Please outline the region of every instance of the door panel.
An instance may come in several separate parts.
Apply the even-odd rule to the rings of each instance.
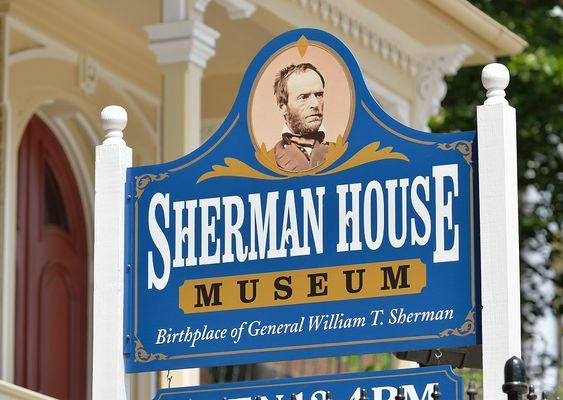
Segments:
[[[70,374],[70,355],[69,350],[71,317],[70,312],[72,300],[69,278],[66,266],[56,263],[44,268],[40,284],[41,291],[40,296],[41,301],[39,319],[40,317],[41,334],[39,338],[39,348],[44,350],[39,353],[38,368],[43,372],[39,374],[41,380],[38,384],[38,390],[60,399],[69,397],[68,386],[65,380]],[[53,360],[57,360],[57,368],[52,368]]]
[[[74,176],[62,148],[49,128],[37,117],[33,117],[27,127],[19,149],[18,202],[18,239],[16,313],[16,383],[62,400],[86,398],[87,310],[87,262],[83,211]]]

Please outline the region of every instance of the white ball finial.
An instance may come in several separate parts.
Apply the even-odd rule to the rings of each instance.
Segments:
[[[505,98],[506,95],[505,90],[508,85],[510,78],[509,70],[505,65],[497,63],[492,63],[487,65],[483,68],[481,78],[483,86],[488,90],[486,94],[487,98],[484,103],[485,105],[496,104],[508,104],[508,102]]]
[[[127,112],[123,107],[115,105],[111,105],[104,108],[101,112],[101,116],[102,126],[106,133],[105,136],[104,144],[124,143],[123,138],[123,131],[127,124]]]

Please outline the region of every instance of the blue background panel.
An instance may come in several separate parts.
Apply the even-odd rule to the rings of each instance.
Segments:
[[[125,338],[126,370],[132,372],[394,351],[470,346],[479,343],[478,220],[476,133],[470,132],[441,134],[421,132],[400,124],[382,110],[367,88],[356,60],[344,44],[330,34],[315,29],[299,29],[279,36],[266,45],[249,66],[231,111],[218,131],[197,150],[177,160],[163,164],[130,168],[127,175],[126,224],[126,264],[131,266],[126,275]],[[259,158],[251,137],[248,118],[249,98],[262,69],[280,50],[296,44],[303,37],[339,58],[349,74],[354,104],[350,127],[343,153],[328,168],[294,175],[267,166]],[[268,193],[277,192],[279,196],[275,211],[280,239],[285,203],[292,189],[296,200],[295,211],[300,224],[304,210],[300,197],[301,189],[311,188],[313,195],[317,187],[323,187],[323,252],[315,252],[311,230],[307,233],[312,252],[305,256],[289,256],[292,240],[286,241],[287,257],[226,262],[189,267],[169,268],[169,277],[163,289],[149,288],[149,253],[154,258],[154,274],[161,278],[167,269],[149,227],[152,214],[173,254],[175,242],[174,202],[239,196],[244,203],[245,222],[239,230],[247,244],[250,239],[248,195],[258,194],[264,207]],[[186,313],[180,308],[179,289],[187,281],[210,278],[221,280],[243,275],[269,273],[290,274],[294,271],[343,266],[353,268],[361,264],[395,262],[399,260],[416,260],[425,265],[425,283],[418,293],[248,308],[232,310]],[[405,198],[409,232],[404,245],[396,248],[386,239],[373,251],[364,243],[361,250],[338,252],[340,210],[337,186],[358,183],[364,190],[370,182],[378,181],[385,191],[387,181],[409,179],[409,186],[417,176],[429,177],[429,199],[424,201],[431,218],[431,235],[424,245],[412,244],[411,217],[420,233],[424,227],[414,208],[409,187]],[[451,205],[451,223],[436,218],[436,180],[433,176],[436,166],[454,166],[457,176],[457,189],[449,177],[444,178],[443,194]],[[365,318],[365,325],[345,328],[310,329],[311,317],[338,315],[342,318]],[[444,230],[444,248],[453,247],[455,229],[458,233],[458,257],[450,262],[434,262],[438,227]],[[250,327],[297,323],[304,319],[303,330],[272,335],[254,335]],[[225,329],[225,338],[165,341],[163,333],[176,333],[176,339],[187,332],[210,332]],[[405,313],[449,311],[449,318],[410,322],[394,319],[401,311]],[[168,213],[160,206],[151,212],[151,202],[159,196],[168,196]],[[397,188],[395,202],[397,222],[403,217],[401,191]],[[367,147],[370,156],[386,148],[393,148],[363,163],[356,163]],[[201,255],[202,233],[198,225],[195,236],[196,257]],[[216,238],[224,237],[221,216],[216,216]],[[388,238],[389,200],[386,196],[384,235]],[[371,318],[373,310],[383,310],[383,317],[374,325]],[[418,197],[426,198],[419,186]],[[273,295],[273,288],[262,288]],[[211,243],[210,254],[216,244]]]

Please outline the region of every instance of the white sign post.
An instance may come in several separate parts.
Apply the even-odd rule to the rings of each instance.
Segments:
[[[518,228],[518,205],[516,135],[516,124],[515,109],[509,105],[505,97],[505,89],[509,82],[509,71],[504,65],[495,63],[485,66],[482,72],[482,82],[487,91],[487,98],[483,105],[477,107],[477,120],[479,175],[479,189],[481,260],[482,321],[483,382],[484,387],[483,398],[489,400],[504,399],[506,395],[502,391],[504,364],[512,356],[521,356],[519,253]]]
[[[132,152],[123,139],[123,131],[127,123],[127,112],[120,106],[107,106],[101,113],[102,125],[106,133],[104,143],[96,147],[95,180],[94,286],[93,293],[93,358],[92,399],[123,400],[129,398],[129,379],[125,372],[123,355],[124,257],[125,193],[126,169],[132,165]]]

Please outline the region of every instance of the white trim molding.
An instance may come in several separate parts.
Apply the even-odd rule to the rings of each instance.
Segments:
[[[79,77],[79,86],[83,94],[87,96],[92,95],[95,91],[97,86],[99,73],[99,63],[93,58],[85,55],[81,55],[79,59],[78,65]]]
[[[54,398],[22,387],[4,381],[0,381],[0,392],[1,398],[11,399],[18,400],[57,400]]]
[[[14,381],[14,369],[15,307],[16,267],[15,269],[16,247],[17,186],[15,180],[17,173],[17,156],[12,150],[13,143],[12,126],[12,110],[9,95],[9,71],[8,60],[11,37],[10,20],[5,12],[11,4],[5,2],[1,6],[4,13],[0,14],[0,80],[0,114],[1,118],[0,131],[0,272],[1,276],[0,291],[0,323],[2,327],[0,331],[0,352],[1,356],[0,367],[0,378],[7,381]]]
[[[365,0],[286,0],[286,8],[291,3],[309,12],[364,47],[369,48],[386,60],[415,76],[425,54],[426,46],[414,36],[410,35],[379,15],[367,5]],[[417,0],[406,2],[416,13],[424,10],[443,26],[444,32],[451,30],[458,32],[467,29],[463,40],[476,50],[476,60],[483,62],[499,56],[519,53],[528,43],[468,2],[457,0]],[[260,0],[257,4],[273,12],[280,11],[274,0]],[[292,23],[293,26],[305,26],[301,23]],[[294,15],[284,17],[295,21]]]
[[[361,4],[355,2],[354,7],[357,11],[353,16],[349,6],[344,6],[339,2],[332,0],[300,0],[296,2],[303,8],[310,11],[324,21],[331,23],[334,27],[380,56],[385,60],[394,65],[398,65],[401,69],[413,76],[418,72],[420,54],[425,50],[425,46]]]
[[[215,55],[215,44],[220,35],[218,32],[196,19],[186,19],[186,20],[166,22],[159,24],[145,26],[145,30],[148,34],[150,42],[149,47],[156,55],[158,64],[165,64],[188,61],[194,63],[202,68],[205,68],[209,59]]]
[[[148,91],[114,72],[96,59],[87,54],[80,54],[45,34],[14,18],[9,16],[9,28],[36,41],[41,46],[15,52],[8,55],[6,64],[11,67],[18,63],[43,58],[53,58],[76,64],[78,68],[77,86],[85,96],[93,95],[98,85],[100,80],[104,80],[129,103],[131,109],[140,119],[142,124],[153,139],[154,143],[158,143],[160,139],[159,119],[161,102],[159,98]],[[136,99],[132,98],[128,93],[133,94],[137,98],[150,106],[157,116],[157,121],[150,122],[150,118],[139,105]]]
[[[415,77],[416,89],[411,126],[418,130],[430,131],[428,124],[429,119],[438,113],[440,109],[441,103],[445,96],[447,91],[447,86],[444,80],[445,75],[455,75],[467,57],[471,55],[473,51],[470,47],[462,44],[455,46],[444,46],[428,48],[427,55],[423,60]]]
[[[256,9],[255,5],[246,0],[216,0],[218,4],[225,8],[229,16],[229,18],[234,20],[239,19],[243,19],[248,18],[254,13]]]
[[[215,55],[215,44],[221,33],[206,25],[203,21],[203,16],[211,0],[162,0],[162,23],[144,26],[150,41],[149,47],[156,56],[158,64],[168,64],[180,62],[192,62],[201,68],[205,68],[209,59]],[[227,12],[231,19],[241,19],[250,17],[256,11],[256,6],[246,0],[216,0]]]

